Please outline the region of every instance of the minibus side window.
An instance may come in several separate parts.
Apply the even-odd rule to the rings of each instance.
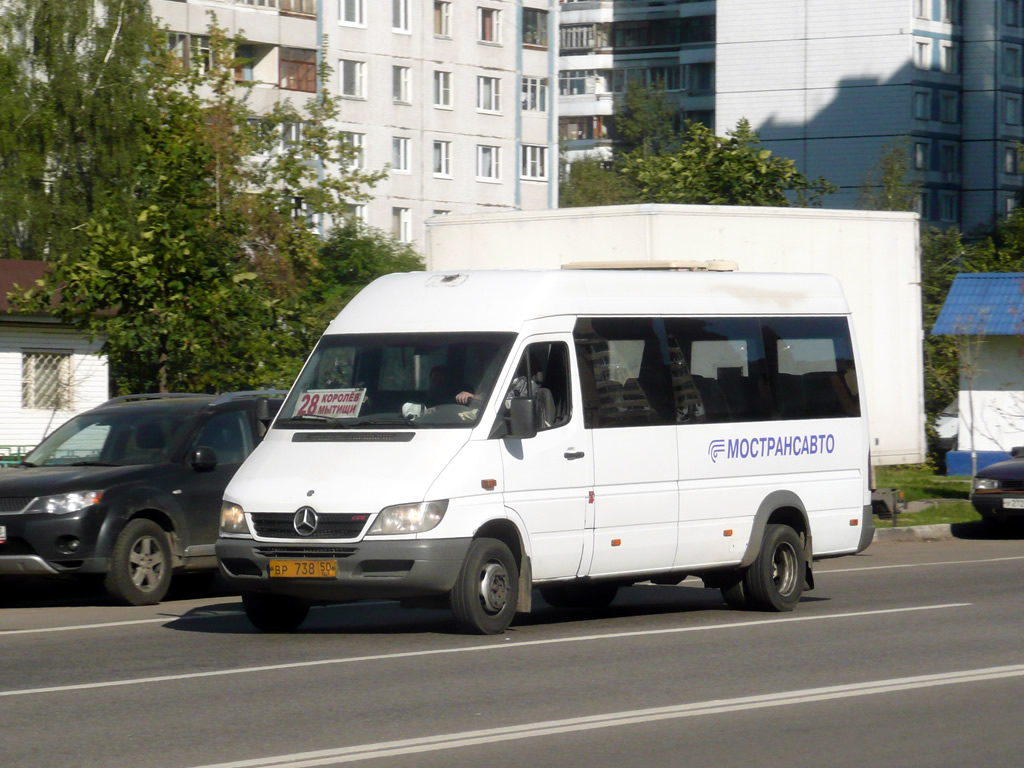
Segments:
[[[539,342],[531,344],[525,349],[517,367],[507,397],[532,397],[536,400],[538,432],[559,427],[567,423],[571,417],[570,381],[567,344],[560,342]]]
[[[762,321],[765,348],[771,362],[774,417],[778,419],[796,419],[858,417],[860,412],[856,373],[847,319],[838,317],[769,318]]]

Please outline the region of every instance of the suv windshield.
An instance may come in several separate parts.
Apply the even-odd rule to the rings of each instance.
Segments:
[[[147,410],[126,408],[86,413],[71,419],[47,438],[25,458],[24,464],[36,466],[73,465],[111,465],[154,464],[169,460],[168,451],[189,421],[180,409]]]
[[[418,334],[370,334],[325,336],[318,344],[281,409],[275,428],[471,427],[476,424],[516,336],[508,333],[426,333]]]

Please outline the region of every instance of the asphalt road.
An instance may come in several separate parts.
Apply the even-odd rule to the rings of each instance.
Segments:
[[[46,584],[27,589],[0,584],[0,766],[305,766],[353,763],[376,766],[687,766],[1006,766],[1019,764],[1024,670],[1024,540],[952,540],[932,542],[878,542],[860,556],[817,563],[815,588],[790,615],[728,611],[717,594],[688,582],[678,587],[637,586],[622,592],[610,609],[599,613],[557,611],[542,604],[499,637],[457,635],[446,611],[404,610],[388,602],[316,609],[296,635],[262,635],[248,625],[236,596],[224,595],[138,608],[111,607],[89,592]]]

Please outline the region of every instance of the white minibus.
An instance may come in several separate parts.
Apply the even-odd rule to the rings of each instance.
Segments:
[[[792,611],[805,589],[813,588],[811,560],[861,552],[872,539],[867,421],[860,393],[856,340],[838,280],[826,275],[596,270],[399,273],[379,278],[359,293],[329,326],[305,364],[268,433],[226,488],[216,551],[223,575],[241,592],[246,614],[261,631],[290,631],[301,625],[311,604],[371,598],[450,607],[460,628],[477,633],[502,633],[518,612],[530,612],[534,587],[549,605],[599,607],[612,602],[619,588],[637,583],[678,584],[689,575],[720,591],[730,606],[773,611]]]

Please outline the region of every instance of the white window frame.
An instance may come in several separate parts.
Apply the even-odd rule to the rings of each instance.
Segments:
[[[409,66],[393,65],[392,70],[393,102],[400,104],[412,104],[412,72]]]
[[[451,146],[452,142],[447,140],[433,140],[433,176],[441,178],[452,178],[451,167]]]
[[[477,145],[476,172],[476,177],[478,181],[497,183],[501,182],[501,147],[496,145]]]
[[[392,139],[392,171],[394,172],[407,174],[411,172],[410,157],[410,139],[407,137],[395,136]]]
[[[368,206],[364,203],[349,203],[347,205],[348,215],[364,224],[368,224]]]
[[[392,233],[395,239],[403,243],[408,243],[412,241],[412,224],[411,209],[406,207],[400,207],[396,206],[392,208]]]
[[[477,76],[477,111],[497,114],[501,114],[501,78],[489,76]]]
[[[366,0],[338,0],[338,14],[339,24],[347,26],[352,26],[365,27],[365,4]]]
[[[927,40],[915,39],[914,44],[914,65],[917,69],[926,70],[931,69],[931,43]]]
[[[407,34],[411,34],[410,17],[410,0],[392,0],[392,31],[398,33]]]
[[[944,41],[940,43],[940,70],[944,73],[955,74],[958,70],[958,51],[957,46],[953,43]]]
[[[480,6],[477,10],[477,28],[478,42],[483,44],[500,45],[502,37],[501,13],[500,9],[484,7]],[[491,20],[490,25],[490,37],[485,37],[488,25],[484,21],[489,18]]]
[[[549,79],[545,77],[538,77],[525,76],[522,78],[521,95],[522,111],[544,113],[548,112],[548,100],[550,96]]]
[[[548,181],[548,147],[544,145],[532,145],[522,144],[520,151],[520,178],[524,180],[539,181]]]
[[[914,13],[916,18],[929,19],[932,0],[915,0],[914,5]]]
[[[435,0],[434,5],[434,37],[451,38],[451,9],[452,3],[447,0]]]
[[[941,0],[940,7],[940,20],[945,23],[954,24],[958,24],[958,0]]]
[[[434,87],[433,104],[435,108],[452,109],[452,72],[443,70],[434,70]]]
[[[354,153],[349,163],[349,168],[354,169],[361,169],[365,168],[365,158],[366,134],[358,132],[345,132],[343,135],[343,140],[345,144],[353,149]]]
[[[339,93],[344,98],[365,100],[367,91],[366,72],[366,62],[352,59],[340,59],[338,64],[339,76]],[[352,83],[354,87],[352,92],[346,92],[346,84],[349,79],[346,71],[352,68]]]
[[[929,146],[927,141],[919,141],[914,143],[913,148],[913,165],[915,170],[919,170],[928,171]]]

